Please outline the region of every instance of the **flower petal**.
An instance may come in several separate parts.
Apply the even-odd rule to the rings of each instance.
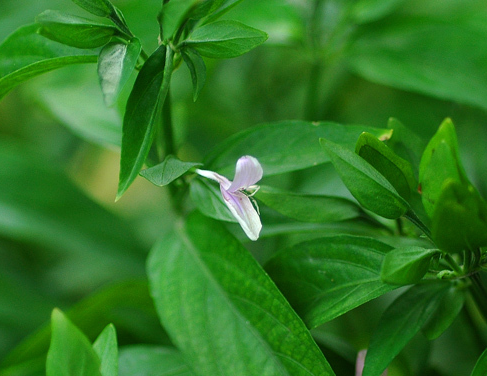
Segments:
[[[215,172],[207,170],[196,169],[196,173],[202,176],[213,180],[218,182],[223,189],[227,189],[231,186],[231,182],[225,177]]]
[[[232,183],[228,189],[228,191],[233,192],[243,189],[253,185],[261,179],[263,175],[263,170],[260,164],[257,159],[251,156],[242,156],[237,162],[235,175],[234,179]]]
[[[248,197],[243,192],[230,192],[221,187],[221,192],[225,203],[233,215],[238,221],[244,231],[249,238],[254,241],[258,239],[262,226],[259,215]]]

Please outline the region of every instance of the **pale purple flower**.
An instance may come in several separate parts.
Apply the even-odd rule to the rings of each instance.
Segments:
[[[262,177],[263,171],[261,166],[257,159],[251,156],[243,156],[237,161],[235,174],[233,182],[228,180],[227,178],[215,172],[206,170],[197,169],[196,172],[200,175],[216,181],[220,184],[220,189],[225,203],[232,214],[237,220],[248,237],[254,241],[258,239],[260,231],[262,227],[258,211],[251,200],[251,196],[257,191],[259,187],[255,185]]]

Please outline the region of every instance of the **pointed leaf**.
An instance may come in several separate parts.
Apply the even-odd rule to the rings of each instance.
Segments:
[[[102,376],[100,372],[100,360],[85,335],[65,317],[63,313],[58,309],[54,309],[52,313],[51,324],[52,329],[51,342],[46,363],[46,376]]]
[[[148,262],[148,272],[152,295],[162,323],[184,356],[193,372],[199,375],[224,375],[245,376],[257,374],[262,375],[318,375],[322,376],[334,374],[303,323],[294,312],[271,280],[255,260],[221,224],[194,212],[179,232],[166,237],[152,249]]]
[[[102,17],[108,17],[114,12],[114,8],[112,4],[111,4],[109,0],[71,0],[76,4],[87,11],[95,15]]]
[[[435,249],[427,249],[415,246],[409,246],[411,247],[397,248],[392,250],[384,258],[381,270],[381,279],[386,283],[402,285],[412,284],[420,281],[429,269],[431,258],[440,252]]]
[[[370,238],[341,235],[322,238],[298,244],[279,253],[268,262],[265,268],[277,285],[309,327],[316,327],[345,313],[356,307],[398,287],[383,283],[380,277],[380,269],[385,255],[392,247]]]
[[[0,99],[4,96],[14,87],[27,80],[40,74],[72,64],[89,63],[95,63],[97,60],[97,53],[90,50],[83,50],[63,45],[45,38],[37,33],[39,26],[36,24],[21,27],[9,36],[0,46]]]
[[[109,324],[102,332],[98,337],[94,343],[93,348],[97,354],[100,360],[101,364],[100,372],[102,376],[118,376],[118,353],[117,340],[115,328],[113,324]]]
[[[187,172],[192,168],[196,166],[200,166],[202,163],[188,162],[184,162],[175,157],[169,154],[162,163],[141,171],[139,174],[148,180],[152,183],[158,186],[164,186],[169,184]]]
[[[103,47],[100,53],[98,61],[98,75],[105,102],[107,106],[112,106],[115,102],[134,69],[137,63],[139,55],[141,51],[141,46],[140,42],[137,38],[133,38],[126,43],[116,42],[110,43]]]
[[[203,60],[197,51],[192,48],[188,47],[181,50],[182,56],[190,72],[192,80],[193,86],[193,101],[196,101],[205,83],[206,79],[206,66]]]
[[[362,158],[351,151],[339,145],[325,139],[319,139],[323,148],[328,154],[335,168],[345,184],[355,198],[366,208],[383,217],[393,219],[398,218],[408,211],[409,206],[405,200],[401,197],[387,179]]]
[[[230,58],[239,56],[247,52],[263,43],[267,40],[267,34],[259,30],[255,29],[236,21],[223,20],[225,21],[218,21],[199,27],[192,33],[188,39],[183,42],[183,46],[190,46],[203,56],[213,58]]]

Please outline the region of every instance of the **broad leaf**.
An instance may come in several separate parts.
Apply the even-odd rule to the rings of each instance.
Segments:
[[[321,238],[298,244],[279,253],[268,262],[265,269],[308,326],[314,328],[347,312],[356,307],[397,287],[386,284],[380,278],[381,265],[386,254],[392,247],[373,239],[369,238],[342,235]]]
[[[263,167],[265,176],[273,175],[312,167],[330,161],[327,155],[321,149],[318,141],[320,136],[353,149],[357,139],[362,132],[366,131],[378,137],[390,134],[391,130],[362,126],[346,126],[334,123],[317,123],[302,121],[283,121],[279,122],[259,125],[243,131],[232,136],[220,144],[210,152],[205,161],[205,168],[225,174],[233,174],[235,167],[235,161],[243,155],[251,155],[257,158]]]
[[[407,203],[397,192],[390,182],[367,162],[356,154],[342,146],[325,139],[319,139],[323,148],[329,156],[335,168],[345,184],[355,198],[366,208],[383,217],[394,219],[399,217],[406,213],[409,207]]]
[[[366,358],[363,372],[363,376],[373,376],[378,375],[385,370],[388,365],[421,328],[436,310],[440,304],[441,300],[450,287],[450,283],[439,281],[421,284],[414,286],[398,297],[386,310],[382,316],[376,329],[372,336]]]
[[[330,375],[334,374],[303,323],[292,309],[271,280],[255,260],[221,224],[195,213],[188,218],[184,227],[161,241],[152,249],[148,262],[148,272],[152,295],[163,325],[168,331],[172,339],[183,354],[191,370],[198,375],[298,375]]]
[[[183,42],[183,46],[189,46],[193,48],[200,54],[207,57],[220,59],[227,58],[237,57],[264,43],[267,38],[267,34],[259,30],[255,29],[236,21],[223,20],[225,21],[218,21],[199,27]]]
[[[88,49],[100,47],[108,43],[117,32],[117,28],[113,26],[104,24],[96,23],[88,19],[52,10],[47,10],[36,17],[36,22],[40,24],[41,26],[38,32],[45,37],[60,43],[77,48]]]
[[[156,120],[168,91],[170,78],[172,71],[172,51],[166,52],[166,46],[161,45],[147,60],[139,73],[128,100],[124,117],[119,182],[117,200],[121,197],[139,173],[149,152],[156,129],[157,131]]]
[[[25,81],[40,74],[72,64],[87,63],[95,63],[97,60],[97,53],[89,50],[83,50],[63,45],[45,38],[37,33],[38,25],[34,24],[21,27],[8,37],[0,46],[0,99],[8,93],[11,89]]]
[[[478,359],[476,364],[470,376],[483,376],[487,374],[487,348],[480,356]]]
[[[71,0],[76,4],[87,11],[95,15],[103,17],[108,17],[114,12],[114,8],[109,0]]]
[[[52,332],[51,343],[47,357],[46,366],[46,376],[102,376],[100,372],[100,360],[85,335],[74,325],[68,320],[60,310],[54,309],[51,320]]]
[[[394,249],[387,254],[384,259],[381,270],[381,279],[386,283],[402,285],[412,284],[420,281],[429,269],[431,258],[435,256],[439,251],[435,249],[427,249],[415,246],[399,248]]]
[[[212,218],[229,222],[237,222],[236,218],[233,216],[223,200],[222,194],[218,185],[205,179],[198,179],[191,180],[190,187],[190,195],[193,202],[199,211],[205,215]]]
[[[189,370],[180,352],[174,348],[145,345],[135,345],[121,348],[119,360],[119,376],[155,376],[189,376],[193,375]]]
[[[100,371],[102,376],[118,376],[118,351],[116,333],[115,328],[113,324],[109,324],[102,332],[98,337],[94,343],[93,348],[98,356],[100,360],[101,366]]]
[[[205,83],[206,79],[206,66],[204,62],[199,53],[195,50],[189,47],[188,47],[181,50],[181,54],[190,72],[192,80],[193,88],[193,101],[196,101]]]
[[[318,195],[313,195],[290,192],[265,186],[261,186],[254,196],[269,207],[290,218],[305,222],[330,222],[341,221],[364,216],[366,215],[361,208],[354,202],[341,197]]]
[[[164,186],[169,184],[196,166],[202,165],[200,163],[190,162],[184,162],[175,157],[169,154],[162,163],[141,171],[139,174],[148,180],[152,183],[158,186]]]
[[[136,38],[132,38],[128,43],[114,42],[108,44],[101,50],[98,61],[98,75],[105,102],[107,106],[113,105],[136,66],[141,49],[140,41]]]

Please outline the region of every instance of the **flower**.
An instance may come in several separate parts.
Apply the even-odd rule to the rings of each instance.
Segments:
[[[202,176],[217,181],[220,185],[220,189],[225,203],[234,217],[236,218],[243,230],[250,239],[254,241],[258,239],[260,231],[262,227],[258,211],[251,200],[251,196],[260,188],[254,184],[262,178],[263,170],[257,159],[251,156],[244,156],[238,159],[236,166],[236,170],[233,182],[215,172],[206,170],[197,169],[196,172]]]

